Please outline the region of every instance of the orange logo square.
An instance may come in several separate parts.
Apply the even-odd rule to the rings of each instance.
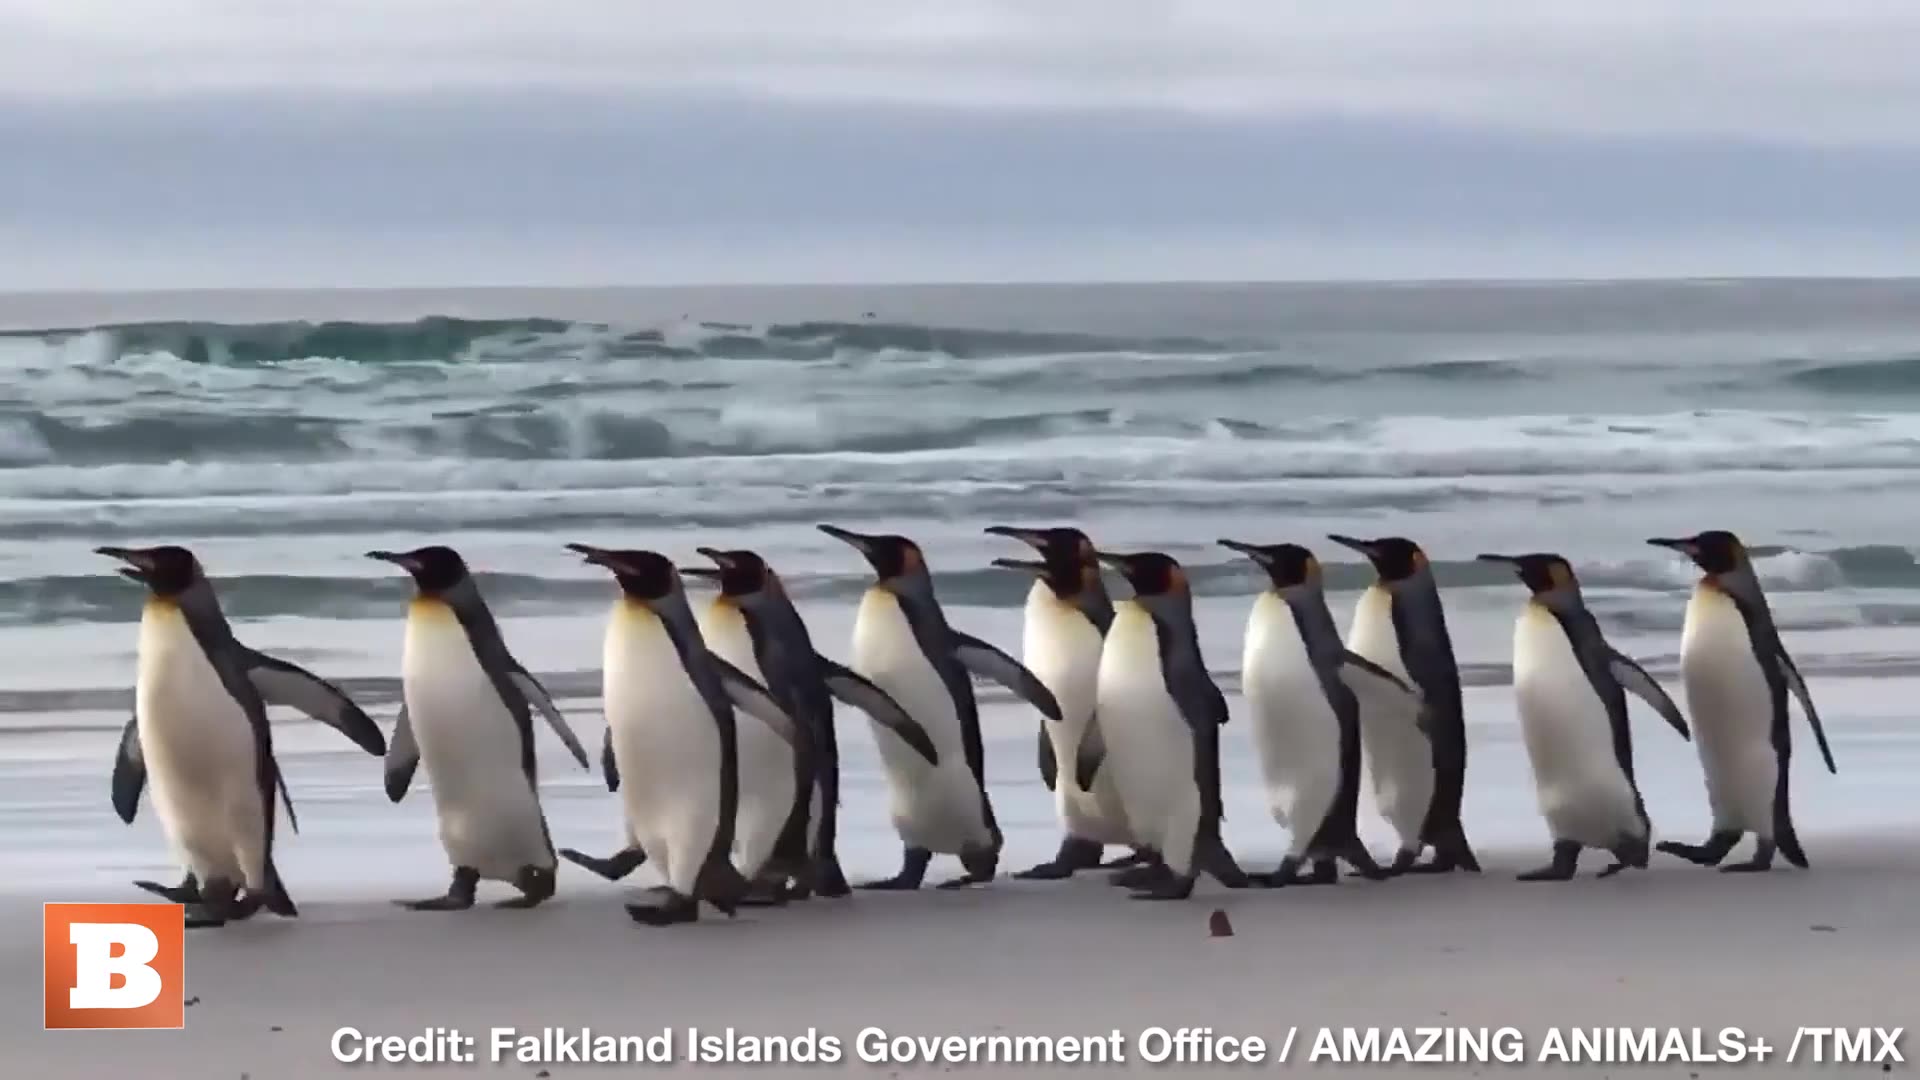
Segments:
[[[46,903],[44,911],[45,1028],[50,1029],[179,1029],[184,1027],[184,905],[174,904],[124,904]]]

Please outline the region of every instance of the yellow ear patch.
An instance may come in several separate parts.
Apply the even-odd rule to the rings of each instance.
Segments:
[[[915,544],[905,544],[902,556],[902,574],[912,573],[923,568],[925,564],[922,554]]]
[[[1188,578],[1183,568],[1176,564],[1170,567],[1168,573],[1168,591],[1173,592],[1185,592],[1189,590]]]
[[[1571,570],[1564,562],[1556,560],[1549,565],[1549,578],[1553,588],[1559,588],[1567,586],[1573,583],[1573,576]]]
[[[1429,561],[1423,550],[1416,547],[1413,551],[1411,557],[1411,563],[1416,570],[1425,568],[1429,565]]]
[[[1320,580],[1322,576],[1322,568],[1317,558],[1309,553],[1304,562],[1303,572],[1305,581],[1312,582]]]

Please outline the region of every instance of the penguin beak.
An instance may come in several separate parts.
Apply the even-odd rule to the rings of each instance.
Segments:
[[[731,569],[734,561],[723,551],[710,547],[701,547],[696,549],[699,554],[715,563],[721,569]]]
[[[1006,558],[997,558],[992,561],[991,565],[997,568],[1027,572],[1039,575],[1045,574],[1049,571],[1047,565],[1043,562],[1035,560],[1026,560]]]
[[[1514,556],[1499,554],[1482,553],[1476,556],[1476,561],[1499,563],[1518,565],[1520,560]]]
[[[1038,550],[1043,549],[1046,543],[1046,536],[1041,530],[995,525],[983,530],[986,534],[1005,537],[1020,541]]]
[[[148,576],[153,568],[151,556],[147,553],[137,549],[109,546],[94,548],[95,553],[120,560],[128,565],[120,568],[119,573],[131,580],[144,584],[148,583]]]
[[[569,543],[564,546],[569,550],[581,555],[586,563],[601,566],[618,573],[624,572],[613,552],[585,544]]]
[[[1095,558],[1099,563],[1124,573],[1131,564],[1131,557],[1123,554],[1101,551],[1095,551]]]
[[[1218,545],[1247,557],[1251,559],[1262,566],[1267,566],[1271,561],[1271,556],[1263,549],[1255,545],[1227,539],[1219,539]]]
[[[370,551],[365,554],[368,558],[393,564],[411,573],[419,569],[418,562],[405,554],[388,551]]]
[[[722,570],[715,568],[682,566],[677,568],[681,576],[705,580],[718,580],[722,574]]]
[[[1329,534],[1327,539],[1367,556],[1371,561],[1375,554],[1375,545],[1371,542],[1337,534]]]
[[[1651,538],[1646,541],[1650,545],[1667,548],[1681,553],[1691,558],[1696,556],[1698,552],[1698,545],[1690,538]]]
[[[817,527],[822,533],[840,540],[852,546],[866,555],[871,556],[873,549],[872,538],[865,535],[831,525],[822,524]]]

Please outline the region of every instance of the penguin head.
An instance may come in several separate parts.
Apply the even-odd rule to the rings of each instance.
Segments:
[[[1550,602],[1558,600],[1577,600],[1580,594],[1577,579],[1569,563],[1560,555],[1549,553],[1532,553],[1520,555],[1482,554],[1476,557],[1478,561],[1508,564],[1514,568],[1519,578],[1529,589],[1537,601]]]
[[[1390,585],[1411,579],[1429,567],[1429,560],[1419,545],[1404,537],[1390,537],[1368,540],[1339,535],[1329,535],[1330,539],[1365,555],[1383,583]]]
[[[1000,568],[1029,571],[1039,576],[1059,599],[1071,600],[1086,592],[1104,592],[1092,542],[1083,532],[1073,527],[1027,528],[993,526],[984,530],[987,534],[1017,539],[1035,549],[1041,556],[1040,560],[996,559],[992,564]]]
[[[413,579],[420,594],[424,596],[440,596],[456,588],[469,579],[469,570],[463,558],[453,549],[439,544],[403,552],[371,551],[366,554],[369,558],[392,563],[407,571]]]
[[[855,547],[867,560],[875,572],[880,586],[891,589],[914,589],[931,581],[925,558],[920,548],[914,541],[900,535],[868,535],[824,524],[819,526],[820,531]]]
[[[1715,575],[1731,573],[1748,566],[1749,556],[1744,544],[1732,533],[1724,530],[1710,530],[1687,538],[1652,538],[1647,543],[1681,552],[1708,574]]]
[[[716,580],[723,596],[740,601],[750,601],[780,588],[778,577],[757,553],[749,550],[722,550],[702,546],[698,552],[715,563],[714,567],[681,567],[680,574],[687,576]]]
[[[1283,591],[1311,583],[1320,583],[1322,571],[1317,558],[1307,549],[1296,544],[1258,545],[1223,539],[1217,542],[1222,546],[1246,556],[1265,569],[1275,589]]]
[[[1136,601],[1156,610],[1172,607],[1186,607],[1190,602],[1190,586],[1186,572],[1176,560],[1164,553],[1150,552],[1129,554],[1097,552],[1098,561],[1118,571],[1133,589]]]
[[[644,550],[610,550],[577,543],[571,543],[565,546],[583,557],[587,563],[603,567],[613,573],[623,593],[631,599],[649,604],[671,598],[680,592],[679,572],[671,560],[656,552]]]
[[[145,585],[154,596],[174,599],[205,580],[202,568],[195,555],[188,549],[173,544],[147,548],[100,547],[94,550],[98,554],[118,559],[124,563],[120,573],[130,579]]]

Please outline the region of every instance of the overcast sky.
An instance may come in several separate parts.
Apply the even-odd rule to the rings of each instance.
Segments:
[[[417,0],[0,0],[0,287],[392,284],[1920,273],[1920,3],[1867,0],[1292,2],[1269,0],[702,0],[695,2]]]

